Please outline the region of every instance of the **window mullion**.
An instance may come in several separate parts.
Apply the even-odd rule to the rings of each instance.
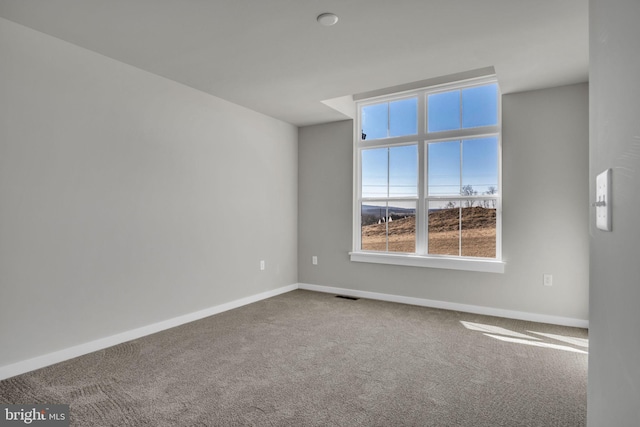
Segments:
[[[463,108],[462,89],[458,90],[459,98],[459,119],[460,117],[459,129],[463,129],[462,123],[463,121]]]
[[[418,200],[416,206],[416,253],[421,254],[427,254],[427,234],[428,230],[427,217],[427,211],[425,206],[426,196],[426,190],[428,183],[428,179],[426,175],[426,149],[424,141],[421,141],[419,145],[419,177]]]
[[[459,207],[458,208],[459,212],[458,237],[459,242],[458,243],[458,256],[462,256],[462,200]]]
[[[459,144],[460,148],[459,150],[460,154],[459,165],[459,182],[460,184],[459,193],[462,197],[463,193],[462,191],[463,187],[463,153],[464,145],[460,139]]]
[[[426,200],[428,184],[427,167],[427,150],[425,140],[418,140],[418,200],[416,206],[416,254],[428,254],[428,240],[427,236],[428,230],[428,220],[427,222],[428,211],[426,207]],[[427,129],[427,98],[426,94],[422,94],[419,98],[418,105],[418,127],[420,136],[426,135]]]
[[[388,222],[389,214],[389,208],[390,186],[390,149],[388,146],[387,151],[387,196],[385,216],[386,243],[386,251],[389,252],[389,220]]]

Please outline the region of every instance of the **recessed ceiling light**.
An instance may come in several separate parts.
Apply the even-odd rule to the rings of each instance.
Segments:
[[[338,18],[335,14],[331,13],[323,13],[323,14],[318,15],[317,20],[321,25],[326,26],[330,26],[334,25],[338,22]]]

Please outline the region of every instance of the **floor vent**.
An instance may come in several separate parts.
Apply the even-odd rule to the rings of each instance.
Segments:
[[[347,300],[351,300],[355,301],[359,299],[360,298],[355,297],[340,295],[336,295],[336,298],[347,299]]]

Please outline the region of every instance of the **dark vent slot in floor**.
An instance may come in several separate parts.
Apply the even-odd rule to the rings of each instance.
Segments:
[[[347,300],[351,300],[355,301],[359,299],[360,298],[347,296],[341,295],[336,295],[336,298],[347,299]]]

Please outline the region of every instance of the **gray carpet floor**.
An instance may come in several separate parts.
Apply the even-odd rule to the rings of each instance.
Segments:
[[[362,299],[353,301],[326,294],[298,290],[12,378],[0,382],[0,403],[70,403],[72,426],[540,426],[585,426],[586,410],[587,362],[587,330]]]

